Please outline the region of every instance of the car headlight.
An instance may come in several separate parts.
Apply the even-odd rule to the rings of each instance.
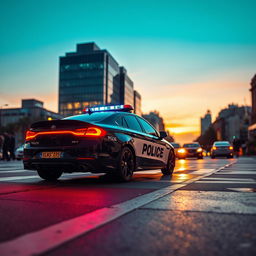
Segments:
[[[202,152],[203,151],[202,148],[198,148],[197,151],[198,152]]]
[[[178,153],[186,153],[186,150],[182,148],[178,150]]]

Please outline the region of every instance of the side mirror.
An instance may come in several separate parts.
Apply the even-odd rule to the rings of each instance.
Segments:
[[[160,131],[160,139],[162,139],[168,136],[166,132],[164,131]]]

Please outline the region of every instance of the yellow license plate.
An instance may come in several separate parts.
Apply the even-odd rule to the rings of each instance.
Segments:
[[[61,158],[61,152],[42,152],[42,156],[40,157],[45,158]]]

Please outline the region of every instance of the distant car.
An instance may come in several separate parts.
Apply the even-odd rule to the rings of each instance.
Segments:
[[[191,142],[193,143],[188,143],[184,144],[182,148],[180,148],[177,152],[177,157],[180,159],[184,159],[188,157],[195,157],[199,159],[203,159],[203,150],[200,145],[200,144],[196,142]]]
[[[175,153],[176,157],[178,153],[178,151],[181,147],[181,145],[179,143],[171,142],[172,147],[173,146]]]
[[[18,160],[22,160],[23,159],[24,149],[24,144],[23,144],[17,148],[15,152],[15,158]]]
[[[233,146],[227,141],[215,141],[211,149],[211,158],[214,159],[214,158],[219,156],[222,157],[233,158]]]

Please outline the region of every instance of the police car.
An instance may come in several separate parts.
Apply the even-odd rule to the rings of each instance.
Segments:
[[[80,172],[106,173],[117,177],[123,181],[129,181],[135,171],[154,169],[160,168],[165,175],[171,175],[175,166],[175,156],[174,149],[171,144],[163,138],[167,136],[166,132],[159,132],[154,129],[151,124],[139,116],[131,113],[132,106],[128,105],[114,105],[112,106],[105,106],[86,108],[83,114],[68,117],[60,120],[44,121],[33,123],[26,134],[26,142],[24,148],[24,156],[23,161],[25,169],[36,170],[41,178],[47,180],[57,180],[63,173]]]

